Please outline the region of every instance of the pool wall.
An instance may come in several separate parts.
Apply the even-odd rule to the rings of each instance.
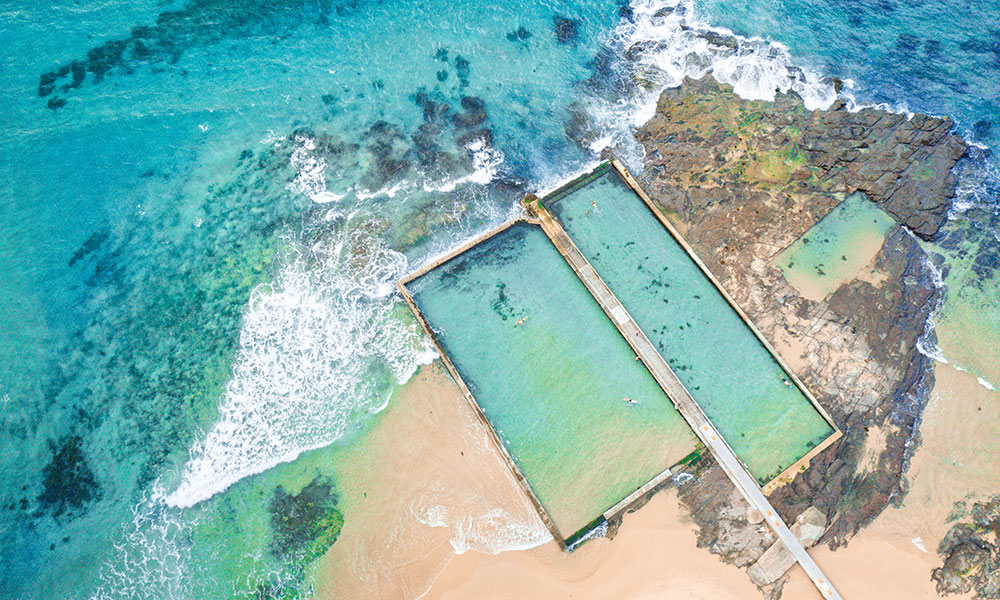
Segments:
[[[665,469],[605,510],[584,527],[574,532],[561,532],[534,491],[530,483],[496,430],[442,343],[428,322],[407,285],[448,262],[520,223],[524,223],[544,229],[538,219],[527,217],[518,217],[482,234],[441,256],[397,282],[398,290],[435,346],[445,367],[456,383],[475,414],[487,431],[490,438],[542,520],[562,548],[571,550],[595,528],[619,515],[670,477],[673,473],[669,467]]]
[[[632,176],[618,159],[612,159],[608,162],[603,163],[589,173],[580,176],[553,191],[540,200],[529,195],[523,203],[531,211],[543,210],[548,212],[544,205],[551,204],[585,186],[590,182],[612,170],[616,172],[621,179],[641,200],[716,289],[795,385],[832,429],[832,433],[811,449],[804,455],[775,476],[762,484],[763,493],[768,493],[792,480],[798,472],[804,469],[814,457],[840,438],[842,434],[827,412],[784,361],[746,314],[728,293],[673,225],[669,222]]]
[[[434,344],[444,365],[478,418],[485,428],[492,442],[510,469],[516,480],[538,513],[542,521],[562,547],[566,548],[565,540],[544,508],[498,434],[494,429],[466,383],[423,315],[406,286],[407,283],[414,280],[521,221],[537,224],[535,219],[513,219],[465,243],[398,281],[397,288],[426,333]]]

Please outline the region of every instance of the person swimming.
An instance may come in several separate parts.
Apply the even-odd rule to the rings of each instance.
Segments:
[[[624,398],[623,396],[623,401],[627,403],[632,405],[637,404],[637,402],[626,395]]]
[[[515,325],[515,326],[519,326],[524,324],[528,317],[526,316],[517,321]]]

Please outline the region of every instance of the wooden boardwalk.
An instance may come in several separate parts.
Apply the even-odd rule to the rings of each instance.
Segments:
[[[750,505],[761,513],[770,527],[802,567],[824,598],[840,600],[840,596],[808,553],[771,505],[756,482],[659,353],[558,223],[547,212],[539,215],[542,228],[649,370],[683,416]]]

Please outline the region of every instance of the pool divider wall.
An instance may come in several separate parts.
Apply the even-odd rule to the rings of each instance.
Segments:
[[[463,396],[487,431],[490,438],[543,522],[555,539],[563,549],[567,548],[566,541],[535,494],[526,478],[516,463],[469,388],[417,305],[406,285],[435,268],[442,265],[488,239],[504,231],[519,222],[526,222],[537,225],[537,220],[520,217],[511,220],[465,243],[398,281],[397,288],[420,324],[434,344],[445,367],[461,391]]]
[[[461,390],[463,396],[487,431],[492,442],[498,450],[545,525],[563,550],[571,550],[573,545],[579,542],[600,525],[618,516],[670,477],[672,473],[671,468],[667,468],[608,509],[582,528],[566,537],[562,535],[535,494],[529,483],[472,393],[423,314],[406,285],[520,222],[540,227],[560,253],[566,257],[538,218],[529,216],[514,218],[464,243],[397,281],[397,288],[419,323],[434,344],[446,369]],[[588,173],[559,188],[554,194],[575,184],[574,190],[607,171],[610,167],[605,163],[593,172]],[[700,451],[696,450],[676,464],[680,465]]]
[[[728,293],[679,232],[668,220],[622,163],[616,158],[612,158],[608,164],[613,167],[619,176],[633,192],[637,195],[694,262],[765,348],[778,363],[797,387],[832,428],[833,433],[813,448],[808,453],[763,485],[762,489],[766,495],[781,486],[792,481],[798,471],[805,469],[813,458],[836,441],[843,435],[829,414],[813,395],[762,334],[749,317]],[[601,175],[608,170],[601,169]],[[544,201],[549,202],[549,197],[545,197]],[[600,167],[590,174],[595,174]],[[570,192],[565,192],[559,198]]]
[[[841,600],[841,596],[768,500],[759,482],[751,474],[669,366],[576,246],[557,220],[545,207],[545,198],[539,200],[535,195],[529,195],[521,200],[528,212],[539,219],[543,230],[615,325],[645,364],[682,416],[747,502],[764,516],[766,522],[824,597],[833,600]],[[769,345],[764,347],[778,360]],[[628,186],[635,191],[638,186],[633,182]],[[574,543],[583,539],[574,534]],[[740,316],[750,325],[744,314],[739,311]],[[594,521],[595,527],[604,521]],[[636,332],[634,337],[630,334],[633,328]],[[821,412],[828,422],[830,417]],[[690,248],[685,246],[685,250],[691,254]],[[836,434],[840,432],[831,424]],[[649,207],[648,198],[643,198]],[[821,447],[829,444],[825,440]]]

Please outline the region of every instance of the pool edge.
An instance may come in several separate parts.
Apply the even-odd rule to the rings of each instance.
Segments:
[[[760,331],[749,317],[729,294],[680,233],[663,214],[619,159],[611,158],[609,162],[621,178],[643,202],[690,257],[760,342],[790,377],[796,386],[833,430],[831,434],[803,456],[788,467],[761,485],[762,491],[767,495],[793,480],[796,472],[807,467],[813,458],[841,438],[843,434],[830,415]]]
[[[467,403],[471,406],[477,418],[484,426],[492,443],[497,449],[524,493],[535,509],[543,523],[563,550],[567,548],[566,541],[535,494],[527,479],[516,463],[461,375],[420,310],[405,284],[407,284],[455,258],[479,244],[499,234],[520,222],[538,225],[534,219],[518,216],[464,243],[397,281],[396,286],[411,311],[434,345],[444,366],[460,390]]]
[[[658,473],[598,515],[595,519],[565,537],[561,533],[534,492],[529,481],[515,461],[441,343],[427,321],[406,285],[519,223],[524,223],[538,227],[544,232],[549,243],[565,258],[563,252],[545,229],[541,219],[529,215],[520,215],[478,235],[432,260],[427,264],[397,281],[396,286],[408,306],[434,345],[444,366],[487,431],[492,443],[497,447],[518,483],[561,548],[570,551],[600,525],[620,516],[644,497],[655,490],[669,479],[677,465],[683,464],[688,457],[698,452],[697,435],[691,430],[691,436],[695,441],[695,450]],[[611,167],[604,163],[595,170],[585,174],[560,187],[558,191],[593,175],[599,169],[601,175]],[[605,312],[605,317],[613,322],[612,317]],[[665,389],[664,394],[673,403]],[[601,304],[594,297],[594,303]]]

